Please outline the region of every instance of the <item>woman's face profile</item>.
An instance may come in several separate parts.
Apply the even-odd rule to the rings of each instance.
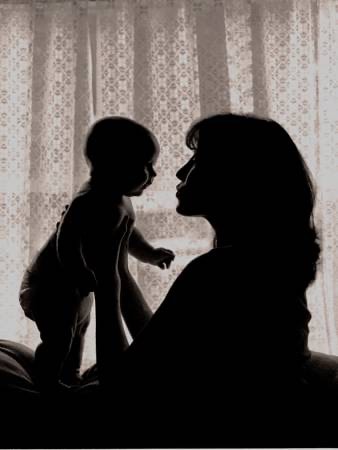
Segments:
[[[198,149],[197,149],[187,163],[179,169],[176,175],[181,182],[177,186],[177,191],[176,196],[178,200],[176,211],[180,214],[188,216],[200,216],[204,217],[207,213],[208,198],[210,197],[210,193],[208,193],[208,183],[205,171],[203,168]]]

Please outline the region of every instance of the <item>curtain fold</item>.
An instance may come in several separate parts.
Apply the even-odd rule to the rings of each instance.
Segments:
[[[1,331],[4,337],[23,339],[26,333],[26,322],[22,321],[21,313],[17,307],[17,290],[18,278],[22,272],[29,253],[29,207],[30,185],[29,181],[30,161],[31,129],[32,113],[31,109],[32,61],[31,55],[32,37],[32,11],[29,4],[7,5],[1,5],[0,22],[0,42],[1,46],[0,57],[0,166],[1,173],[0,180],[0,202],[1,208],[0,241],[0,275],[1,297],[0,305]]]
[[[333,0],[85,0],[0,0],[0,202],[2,215],[0,229],[0,336],[19,340],[33,346],[39,340],[34,325],[25,318],[18,305],[18,290],[24,267],[54,227],[64,206],[89,173],[82,154],[86,132],[92,121],[105,115],[122,115],[134,118],[153,130],[160,142],[161,152],[157,167],[158,177],[141,198],[135,199],[138,226],[153,244],[170,247],[178,254],[171,270],[165,271],[131,260],[132,270],[152,307],[156,309],[173,281],[189,260],[211,247],[212,234],[209,226],[201,219],[179,217],[175,211],[175,173],[190,155],[184,144],[184,134],[191,121],[201,115],[224,111],[253,113],[274,118],[287,129],[307,161],[318,187],[316,219],[321,231],[323,254],[318,278],[309,291],[309,302],[312,313],[310,345],[315,349],[338,354],[338,107],[338,0]],[[87,364],[94,359],[94,331],[93,325],[88,337]]]

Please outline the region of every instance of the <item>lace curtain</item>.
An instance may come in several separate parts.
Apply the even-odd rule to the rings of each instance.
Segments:
[[[175,173],[190,153],[184,146],[184,133],[193,119],[201,115],[220,111],[249,112],[272,117],[285,126],[303,153],[317,183],[318,193],[316,216],[321,233],[323,251],[320,273],[308,296],[312,315],[310,344],[313,349],[338,354],[338,199],[338,0],[94,0],[0,0],[0,202],[1,212],[0,235],[0,337],[14,339],[34,347],[39,339],[33,323],[24,317],[18,304],[18,289],[25,266],[53,229],[64,206],[89,173],[82,155],[85,133],[95,118],[110,114],[133,117],[153,130],[158,137],[161,147],[155,184],[135,202],[138,226],[153,244],[171,248],[178,254],[171,270],[165,271],[131,260],[132,270],[153,309],[157,308],[172,282],[189,260],[211,247],[211,230],[202,219],[181,217],[175,213]],[[95,359],[93,325],[87,340],[87,364]]]

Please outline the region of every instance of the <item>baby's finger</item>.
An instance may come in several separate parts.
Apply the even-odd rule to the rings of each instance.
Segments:
[[[175,255],[169,255],[165,257],[164,260],[165,262],[170,263],[175,259]]]
[[[166,259],[172,261],[175,257],[176,255],[172,252],[168,252],[167,250],[166,255]]]
[[[172,258],[167,258],[163,260],[161,264],[161,268],[164,269],[168,269],[170,267],[172,260]]]
[[[169,269],[172,262],[172,258],[171,260],[166,261],[166,268]]]

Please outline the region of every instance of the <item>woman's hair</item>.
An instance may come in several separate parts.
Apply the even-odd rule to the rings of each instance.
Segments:
[[[313,211],[315,200],[315,192],[308,167],[292,139],[282,126],[273,120],[247,115],[225,113],[204,118],[192,124],[186,135],[186,145],[193,150],[198,150],[199,158],[203,159],[203,165],[207,183],[211,183],[218,193],[218,198],[224,198],[232,204],[235,225],[235,229],[240,233],[239,240],[258,240],[257,247],[267,251],[279,268],[283,266],[288,273],[295,275],[301,289],[305,289],[315,278],[320,249],[313,217]]]

